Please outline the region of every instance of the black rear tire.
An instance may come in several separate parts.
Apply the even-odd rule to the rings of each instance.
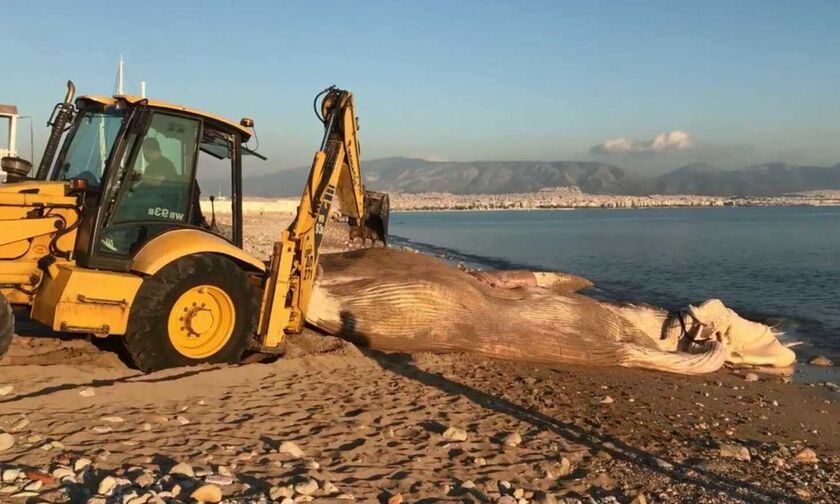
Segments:
[[[195,365],[203,363],[238,363],[255,333],[258,321],[260,297],[241,267],[226,257],[213,254],[196,254],[177,259],[144,280],[132,305],[124,343],[127,351],[138,368],[146,372],[175,367]],[[233,303],[235,310],[232,334],[225,344],[213,354],[199,358],[192,358],[180,352],[173,343],[169,334],[168,323],[170,312],[178,299],[189,290],[202,285],[209,285],[224,291]]]
[[[0,293],[0,360],[4,356],[10,347],[14,333],[14,314],[11,306],[7,299]]]

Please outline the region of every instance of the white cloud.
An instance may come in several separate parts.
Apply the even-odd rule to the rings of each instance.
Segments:
[[[594,154],[621,155],[622,154],[651,154],[668,151],[689,149],[694,146],[692,137],[686,132],[678,130],[668,132],[659,134],[650,141],[635,141],[625,137],[621,137],[608,140],[591,148],[590,152]]]

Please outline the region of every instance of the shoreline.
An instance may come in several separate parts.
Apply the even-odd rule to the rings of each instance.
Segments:
[[[391,210],[396,211],[467,211],[611,209],[681,208],[762,207],[795,206],[820,207],[840,207],[840,191],[816,191],[769,197],[735,196],[730,197],[687,195],[649,195],[645,196],[584,194],[577,187],[560,187],[526,193],[460,195],[445,193],[391,193]]]
[[[765,208],[792,207],[815,208],[823,207],[830,208],[840,207],[840,202],[827,204],[780,203],[762,204],[724,205],[719,206],[701,205],[668,205],[628,207],[576,206],[540,207],[527,208],[515,207],[459,208],[442,207],[438,208],[399,208],[392,206],[391,211],[402,213],[423,213],[446,212],[498,212],[502,211],[523,212],[558,211],[593,210],[613,210],[617,211],[628,210],[686,209],[738,208]]]

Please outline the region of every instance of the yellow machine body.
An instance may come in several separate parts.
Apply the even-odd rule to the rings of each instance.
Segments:
[[[88,208],[87,186],[78,179],[59,181],[25,179],[0,184],[0,302],[29,306],[31,318],[57,331],[93,334],[97,336],[123,335],[129,332],[132,309],[145,281],[158,276],[165,267],[183,258],[219,255],[231,261],[243,273],[236,273],[259,294],[259,318],[249,337],[250,347],[269,352],[281,346],[287,333],[301,331],[310,300],[318,262],[318,252],[335,196],[339,199],[343,213],[360,227],[368,224],[369,207],[362,181],[356,117],[351,93],[333,87],[324,91],[321,110],[325,133],[321,148],[316,153],[294,222],[281,232],[268,264],[246,253],[231,240],[215,234],[212,226],[174,225],[139,243],[121,263],[91,262],[91,254],[78,243],[99,243],[96,233],[108,219],[106,210],[118,200],[118,188],[131,183],[131,178],[102,175],[101,201]],[[199,362],[223,350],[246,314],[247,306],[238,306],[230,295],[209,277],[180,293],[161,314],[171,345],[182,355]],[[240,143],[235,152],[248,151],[244,144],[252,134],[252,120],[244,120],[239,124],[186,107],[132,97],[82,97],[76,104],[115,108],[142,117],[150,107],[224,124]],[[387,194],[378,201],[386,215],[380,216],[378,234],[383,241],[387,226]],[[121,145],[118,140],[113,152],[128,152],[126,132]],[[238,156],[234,156],[234,174],[242,168]],[[212,275],[232,276],[230,271],[210,271]],[[128,119],[121,132],[130,130],[133,119]],[[117,169],[116,162],[110,159],[108,166]],[[237,225],[241,234],[241,211]],[[58,150],[54,142],[48,149]]]
[[[143,279],[138,275],[106,271],[99,271],[76,267],[68,263],[55,265],[55,274],[47,274],[32,307],[31,315],[33,319],[44,324],[57,331],[89,333],[100,336],[125,334],[131,305]]]

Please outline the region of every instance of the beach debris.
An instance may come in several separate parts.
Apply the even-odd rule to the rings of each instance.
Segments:
[[[443,433],[443,438],[449,441],[466,441],[468,436],[466,430],[456,427],[448,427]]]
[[[14,446],[15,442],[15,438],[12,434],[6,433],[0,433],[0,452],[7,450]]]
[[[95,396],[95,390],[90,387],[86,387],[79,391],[79,395],[83,397],[91,397]]]
[[[217,486],[213,484],[205,484],[193,491],[190,495],[191,498],[199,502],[212,504],[219,503],[223,497],[222,490]]]
[[[515,447],[522,443],[522,438],[518,432],[513,432],[503,437],[502,443],[506,446]]]
[[[805,448],[798,453],[794,456],[794,462],[800,462],[804,463],[817,462],[818,460],[817,455],[815,451],[809,448]]]
[[[749,382],[755,382],[759,381],[759,377],[757,374],[753,373],[747,373],[744,377],[745,380]]]
[[[26,478],[31,481],[42,481],[43,484],[48,485],[54,485],[56,479],[48,474],[42,472],[36,471],[26,471],[25,474]]]
[[[186,477],[191,478],[195,476],[194,470],[190,464],[183,462],[181,462],[172,467],[169,471],[170,475]]]
[[[295,484],[294,487],[295,492],[307,496],[312,494],[318,490],[319,486],[317,481],[311,478],[310,478],[302,482]]]
[[[7,385],[0,387],[0,396],[5,396],[9,394],[14,390],[14,386],[12,385]]]
[[[304,452],[294,443],[290,441],[283,441],[278,448],[278,453],[285,453],[292,456],[296,458],[300,458],[304,457]]]
[[[814,366],[829,367],[834,366],[834,363],[826,356],[821,355],[813,358],[809,361],[809,364]]]
[[[748,449],[740,445],[734,444],[721,444],[719,450],[720,456],[726,458],[734,458],[737,460],[748,461],[752,460]]]

